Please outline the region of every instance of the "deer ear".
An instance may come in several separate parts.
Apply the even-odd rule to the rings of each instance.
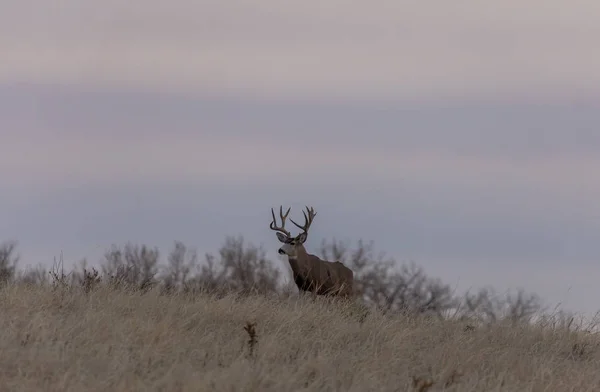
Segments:
[[[277,232],[276,235],[279,241],[283,243],[287,243],[286,242],[288,238],[283,233]]]
[[[307,233],[305,232],[303,232],[297,236],[297,238],[298,242],[303,243],[307,240]]]

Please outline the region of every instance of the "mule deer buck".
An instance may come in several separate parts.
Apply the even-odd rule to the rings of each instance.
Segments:
[[[307,253],[304,244],[307,239],[309,229],[316,214],[313,208],[306,207],[307,213],[303,212],[306,224],[300,226],[290,218],[291,222],[303,231],[295,237],[292,237],[290,232],[285,229],[285,223],[290,211],[291,206],[284,215],[281,205],[280,208],[281,226],[277,226],[274,210],[271,209],[273,220],[270,225],[270,229],[276,231],[277,239],[284,244],[278,251],[279,254],[287,255],[293,274],[293,279],[299,290],[319,295],[348,297],[352,295],[353,285],[353,271],[337,260],[333,262],[322,260],[317,256]]]

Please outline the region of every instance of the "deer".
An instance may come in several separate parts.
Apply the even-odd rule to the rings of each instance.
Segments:
[[[353,287],[354,275],[352,270],[339,261],[330,262],[308,253],[304,246],[308,236],[308,231],[316,214],[313,208],[306,206],[306,212],[302,211],[306,222],[302,226],[290,219],[290,221],[302,231],[294,238],[289,231],[285,229],[286,220],[290,212],[291,206],[284,215],[282,206],[280,206],[279,213],[282,225],[278,227],[273,208],[271,208],[272,218],[270,229],[276,232],[277,239],[284,245],[277,252],[282,255],[287,255],[292,271],[294,281],[300,292],[309,292],[318,295],[349,298],[353,293]]]

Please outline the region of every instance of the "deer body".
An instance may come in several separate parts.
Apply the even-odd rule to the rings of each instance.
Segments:
[[[321,259],[317,256],[306,253],[297,259],[289,258],[289,262],[292,269],[294,281],[300,290],[314,292],[319,295],[334,295],[347,296],[352,294],[351,285],[353,278],[353,272],[340,262],[330,262]]]
[[[284,245],[279,249],[278,253],[287,255],[292,271],[294,281],[300,291],[312,292],[318,295],[351,296],[353,284],[353,271],[338,261],[332,262],[323,260],[317,256],[308,253],[303,245],[307,238],[308,230],[316,213],[307,207],[308,216],[304,213],[306,221],[305,226],[300,226],[290,219],[294,224],[304,231],[294,238],[284,227],[290,208],[285,215],[280,207],[280,215],[282,222],[282,227],[277,227],[274,213],[272,209],[273,221],[270,226],[272,230],[277,231],[277,237]]]

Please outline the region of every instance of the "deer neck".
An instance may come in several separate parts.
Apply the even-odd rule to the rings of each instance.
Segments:
[[[303,245],[297,246],[295,258],[288,256],[288,260],[292,269],[295,274],[298,274],[302,272],[303,267],[306,263],[307,257],[308,259],[308,254],[305,249]]]

